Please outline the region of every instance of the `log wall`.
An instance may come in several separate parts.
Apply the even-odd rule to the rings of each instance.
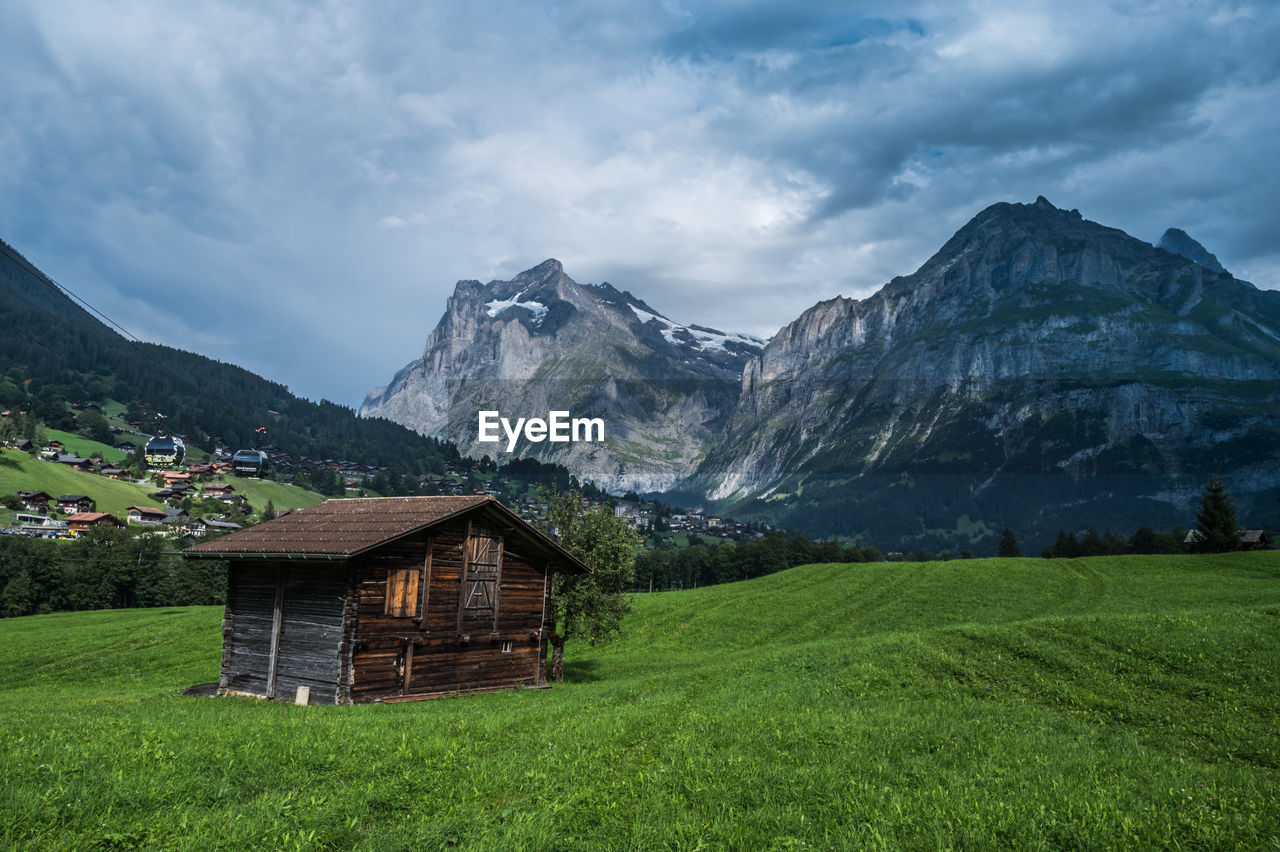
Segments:
[[[345,597],[348,584],[346,566],[340,562],[266,562],[233,560],[229,565],[228,598],[223,625],[224,648],[220,686],[222,690],[293,700],[299,686],[310,687],[312,703],[336,703],[339,699]]]
[[[355,622],[351,669],[350,701],[360,702],[409,695],[543,683],[545,659],[544,598],[548,585],[544,568],[520,556],[517,545],[504,536],[495,611],[467,612],[463,607],[468,519],[450,521],[421,535],[394,542],[355,560],[359,601]],[[402,616],[387,615],[387,582],[390,572],[407,568],[421,570],[418,605],[413,612]]]

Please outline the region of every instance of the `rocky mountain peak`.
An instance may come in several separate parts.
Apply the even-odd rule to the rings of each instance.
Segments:
[[[1165,242],[1184,250],[1176,255],[1039,198],[1031,204],[997,203],[981,211],[914,273],[895,278],[867,299],[819,302],[782,330],[745,367],[740,400],[723,433],[687,487],[746,510],[793,500],[790,521],[820,534],[892,529],[904,538],[957,540],[923,513],[913,516],[921,494],[946,493],[954,519],[960,500],[969,519],[990,517],[1051,533],[1109,510],[1112,488],[1127,488],[1133,505],[1166,507],[1171,524],[1210,461],[1209,447],[1230,445],[1239,480],[1275,483],[1273,456],[1280,412],[1280,294],[1247,287],[1188,253],[1203,248],[1182,233]],[[1029,499],[1050,480],[1063,496],[1059,504]]]
[[[543,277],[560,274],[563,274],[564,270],[561,262],[554,258],[550,258],[521,274],[523,276]]]
[[[1213,271],[1221,273],[1227,272],[1215,256],[1207,250],[1204,246],[1181,229],[1169,227],[1158,242],[1157,247],[1190,260]]]
[[[562,462],[600,484],[623,489],[656,490],[673,485],[691,467],[734,406],[745,361],[762,350],[764,340],[674,321],[636,296],[607,284],[579,284],[569,277],[558,260],[549,259],[507,281],[459,281],[438,326],[429,335],[422,357],[401,369],[388,385],[371,390],[360,414],[393,420],[427,435],[445,435],[476,455],[494,452],[493,447],[477,442],[476,412],[494,409],[524,417],[555,409],[572,410],[575,416],[602,417],[610,426],[605,445],[533,443],[516,451]]]
[[[509,282],[491,282],[491,284],[518,286],[522,288],[533,288],[539,290],[550,288],[561,289],[564,282],[570,279],[565,275],[561,262],[553,258],[546,260],[534,267],[518,274]]]

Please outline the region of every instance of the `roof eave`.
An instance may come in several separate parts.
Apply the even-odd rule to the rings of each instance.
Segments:
[[[351,557],[347,554],[289,553],[224,551],[216,552],[207,551],[193,552],[188,551],[175,552],[185,558],[200,559],[242,559],[265,560],[307,560],[330,561],[345,561]]]
[[[530,524],[496,499],[490,498],[458,510],[390,537],[349,552],[337,553],[273,553],[258,551],[208,551],[189,549],[181,552],[185,558],[252,559],[290,559],[344,560],[354,558],[375,549],[401,540],[470,512],[488,508],[495,508],[509,519],[517,524],[516,528],[528,539],[557,557],[570,569],[567,573],[592,573],[589,567],[555,541]]]

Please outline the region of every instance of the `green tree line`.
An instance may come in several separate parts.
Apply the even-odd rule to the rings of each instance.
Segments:
[[[773,531],[756,540],[737,545],[713,545],[699,544],[683,549],[645,551],[637,557],[632,588],[637,591],[661,590],[702,586],[753,578],[807,563],[880,561],[883,557],[880,551],[873,547],[845,546],[836,541],[814,542],[803,534],[785,531]]]
[[[94,530],[68,543],[16,536],[0,536],[0,616],[9,617],[64,611],[161,606],[213,605],[225,603],[226,567],[221,561],[185,560],[171,552],[179,546],[171,539],[155,533],[130,530]]]

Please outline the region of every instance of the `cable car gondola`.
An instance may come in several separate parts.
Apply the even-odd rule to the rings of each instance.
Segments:
[[[259,450],[243,449],[236,452],[232,459],[233,473],[238,476],[261,477],[266,473],[269,467],[269,460],[267,454]]]
[[[178,437],[158,436],[149,440],[144,449],[144,457],[149,467],[175,467],[181,464],[185,455],[185,446]]]

